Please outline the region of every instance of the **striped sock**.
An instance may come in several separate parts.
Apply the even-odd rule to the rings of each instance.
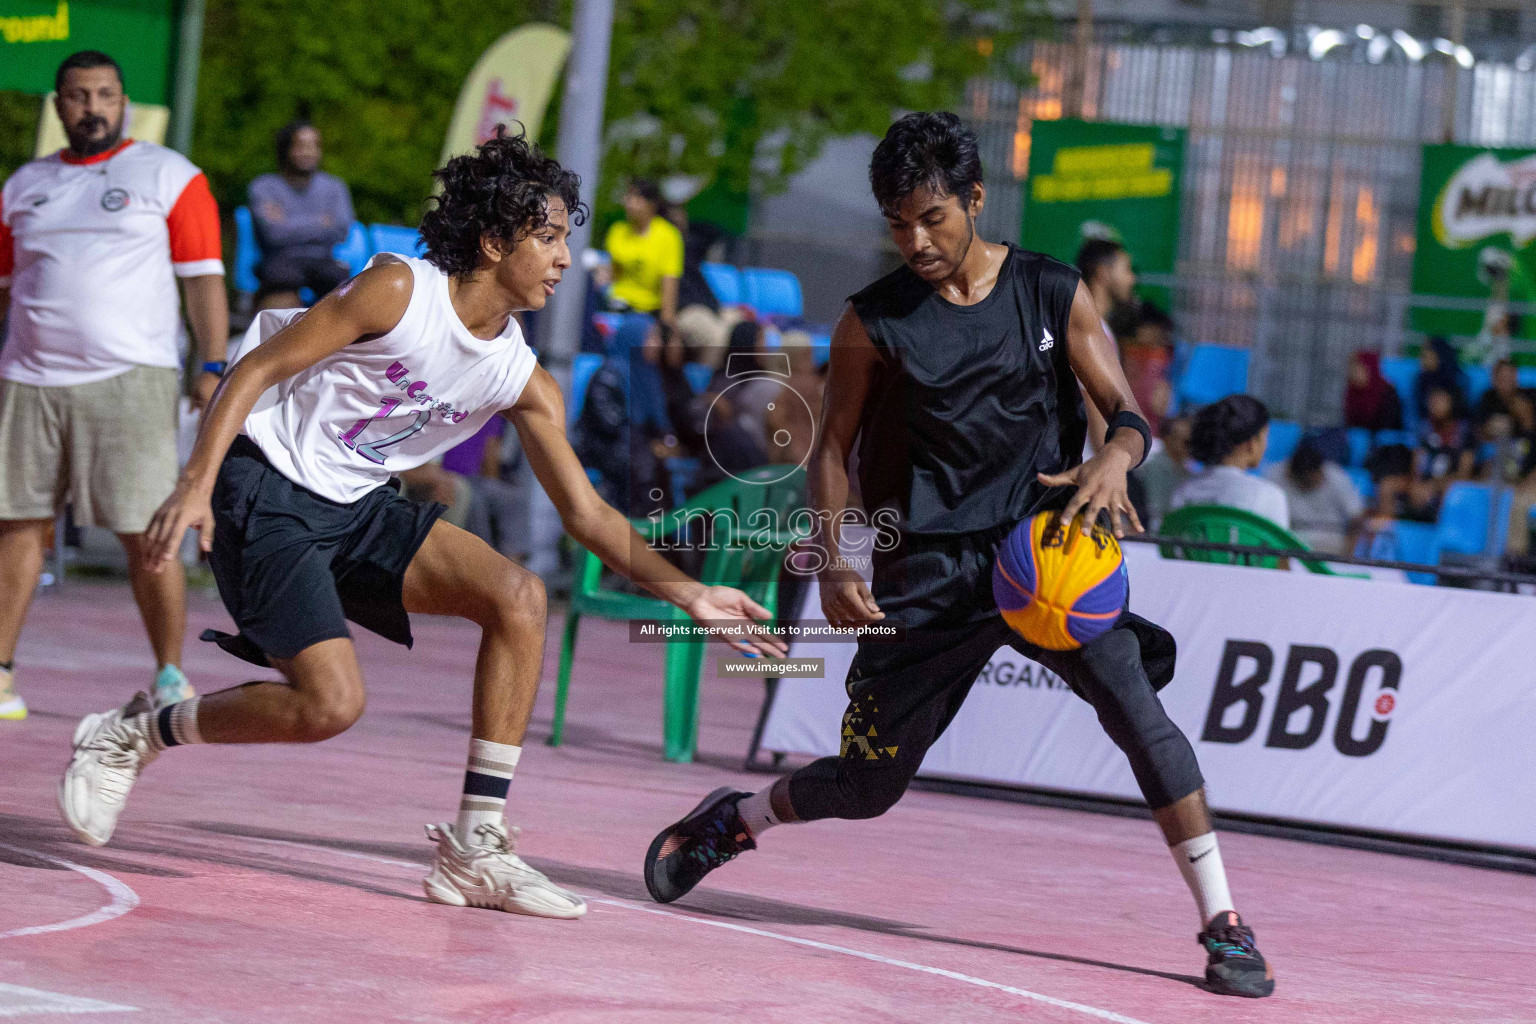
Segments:
[[[165,706],[155,711],[145,713],[149,720],[147,732],[151,749],[159,751],[178,745],[200,744],[204,742],[199,732],[197,724],[197,708],[201,698],[194,697],[187,700]]]
[[[454,832],[462,843],[473,844],[475,828],[485,824],[501,825],[508,791],[521,753],[521,747],[471,738],[467,769]]]

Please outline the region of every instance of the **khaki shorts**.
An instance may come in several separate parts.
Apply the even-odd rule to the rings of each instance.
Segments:
[[[176,369],[140,366],[105,380],[81,385],[41,387],[0,379],[0,520],[49,519],[68,501],[72,501],[76,523],[103,527],[121,534],[143,533],[157,508],[173,489],[178,473],[176,434],[180,379]]]

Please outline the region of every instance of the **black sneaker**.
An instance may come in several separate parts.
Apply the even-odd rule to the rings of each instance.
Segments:
[[[756,845],[737,811],[737,802],[749,794],[724,786],[709,794],[691,813],[658,834],[647,852],[644,870],[646,886],[652,898],[661,903],[673,902],[689,892],[711,871]]]
[[[1257,948],[1253,930],[1244,924],[1237,912],[1229,911],[1217,915],[1197,937],[1197,941],[1207,950],[1209,957],[1205,975],[1208,989],[1218,994],[1257,998],[1268,996],[1274,991],[1273,973]]]

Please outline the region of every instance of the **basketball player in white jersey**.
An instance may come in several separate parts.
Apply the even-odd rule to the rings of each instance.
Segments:
[[[190,743],[318,742],[344,732],[363,713],[364,684],[345,619],[410,646],[408,613],[460,615],[483,627],[475,674],[470,752],[457,821],[427,827],[438,853],[424,888],[432,901],[559,918],[579,917],[586,905],[513,854],[503,809],[540,679],[547,601],[539,579],[470,534],[437,520],[443,506],[408,503],[389,482],[391,475],[421,465],[475,433],[494,414],[506,415],[516,427],[531,464],[573,537],[612,567],[703,622],[736,630],[731,643],[740,650],[782,656],[785,647],[755,623],[769,614],[739,590],[696,583],[647,547],[619,512],[599,500],[566,438],[562,393],[525,344],[512,311],[542,308],[569,263],[568,222],[587,213],[578,200],[578,179],[520,137],[499,136],[435,173],[442,187],[422,225],[426,260],[384,256],[308,311],[272,311],[259,318],[210,405],[188,465],[149,528],[150,556],[167,563],[187,528],[197,528],[239,635],[205,634],[230,652],[280,671],[284,680],[256,682],[156,709],[143,700],[82,720],[74,735],[74,755],[59,788],[59,805],[70,828],[89,845],[107,843],[138,773],[168,747]]]

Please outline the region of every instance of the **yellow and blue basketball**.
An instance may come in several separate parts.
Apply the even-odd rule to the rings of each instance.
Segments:
[[[1068,526],[1057,512],[1042,512],[1019,524],[1000,545],[993,573],[994,596],[1005,621],[1029,643],[1048,650],[1075,650],[1111,629],[1126,604],[1128,579],[1120,546],[1111,532],[1096,525],[1089,537],[1081,533],[1081,515]]]

